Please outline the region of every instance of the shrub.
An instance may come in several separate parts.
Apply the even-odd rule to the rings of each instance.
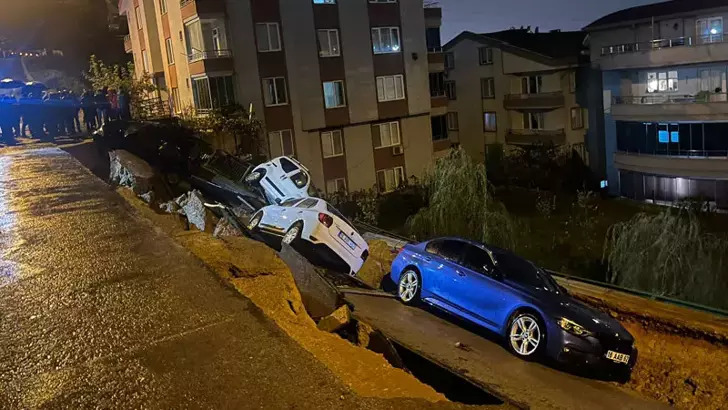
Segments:
[[[683,209],[667,209],[657,215],[638,214],[628,221],[615,224],[608,229],[604,249],[604,258],[608,265],[610,282],[629,288],[639,289],[661,295],[674,297],[697,303],[724,308],[728,307],[728,300],[724,296],[728,290],[728,280],[725,274],[725,260],[728,243],[725,239],[703,232],[699,220],[693,212]]]

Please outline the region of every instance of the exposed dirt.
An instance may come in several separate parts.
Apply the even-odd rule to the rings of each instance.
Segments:
[[[369,242],[369,248],[370,256],[356,275],[365,283],[375,289],[380,288],[382,279],[389,273],[392,262],[396,255],[385,241],[379,240],[374,240]]]
[[[320,331],[304,309],[300,295],[288,268],[272,249],[261,243],[242,237],[226,237],[218,240],[208,234],[195,230],[185,231],[182,219],[175,216],[157,213],[128,190],[121,188],[117,190],[134,208],[183,245],[258,306],[284,331],[329,368],[333,373],[356,393],[366,397],[393,398],[420,398],[433,402],[447,402],[446,398],[429,386],[422,383],[409,373],[391,366],[382,355],[354,345],[336,335]]]

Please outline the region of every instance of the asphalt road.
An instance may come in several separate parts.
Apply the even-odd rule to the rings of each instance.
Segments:
[[[264,317],[259,310],[203,266],[198,260],[132,211],[116,193],[67,154],[56,148],[0,150],[0,379],[0,409],[27,408],[345,408],[428,408],[436,405],[415,400],[381,400],[356,397],[323,366]]]
[[[446,315],[434,315],[428,310],[406,306],[396,299],[387,297],[353,293],[345,293],[345,299],[354,306],[353,317],[368,323],[394,341],[442,366],[457,372],[467,379],[508,403],[521,408],[574,409],[635,409],[644,410],[665,408],[662,404],[642,398],[627,390],[610,383],[571,374],[537,363],[520,360],[505,350],[497,338],[483,331],[448,320]],[[455,346],[459,342],[462,348]]]

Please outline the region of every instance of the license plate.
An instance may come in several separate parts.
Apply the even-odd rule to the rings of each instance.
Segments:
[[[338,235],[352,250],[356,249],[357,246],[347,235],[340,231]]]
[[[614,361],[614,362],[627,364],[629,363],[630,355],[625,354],[616,352],[609,350],[606,355],[607,359]]]

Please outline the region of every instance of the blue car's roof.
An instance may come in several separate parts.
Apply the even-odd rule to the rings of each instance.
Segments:
[[[449,236],[447,237],[441,237],[433,238],[423,242],[428,243],[437,240],[453,240],[466,243],[474,246],[486,249],[492,252],[499,253],[503,253],[519,256],[509,250],[490,245],[480,242],[460,237]]]

